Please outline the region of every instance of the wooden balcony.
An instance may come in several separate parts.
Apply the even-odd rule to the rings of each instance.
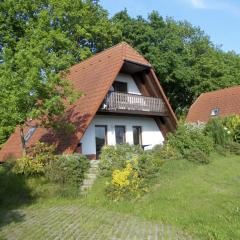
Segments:
[[[150,115],[155,116],[162,116],[166,115],[166,108],[165,104],[161,98],[149,97],[144,96],[135,94],[129,94],[117,92],[109,92],[99,110],[101,112],[123,113],[132,114]]]

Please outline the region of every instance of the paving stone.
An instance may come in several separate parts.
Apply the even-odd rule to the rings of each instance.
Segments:
[[[9,240],[13,239],[14,240],[43,240],[47,239],[62,240],[90,240],[136,240],[166,240],[193,240],[193,238],[169,225],[158,224],[148,221],[144,221],[132,216],[110,212],[105,210],[75,206],[58,206],[56,207],[34,209],[36,208],[28,208],[7,212],[5,220],[0,225],[0,239]],[[23,216],[18,220],[14,220],[16,215]]]

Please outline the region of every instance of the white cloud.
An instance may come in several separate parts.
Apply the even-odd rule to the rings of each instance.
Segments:
[[[236,4],[229,2],[231,1],[223,0],[187,0],[184,2],[190,3],[192,7],[199,9],[216,10],[227,12],[236,15],[240,15],[240,4]]]
[[[207,8],[206,7],[206,6],[203,0],[190,0],[190,4],[191,3],[193,7],[203,9]]]

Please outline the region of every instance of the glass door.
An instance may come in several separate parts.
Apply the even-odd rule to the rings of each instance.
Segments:
[[[102,147],[107,144],[107,126],[103,125],[96,125],[95,128],[95,133],[96,149],[96,158],[98,159],[101,152]]]

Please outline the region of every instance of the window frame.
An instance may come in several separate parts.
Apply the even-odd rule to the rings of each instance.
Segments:
[[[126,126],[124,125],[115,125],[114,129],[115,131],[115,143],[118,144],[126,144]],[[123,142],[124,143],[118,143],[117,140],[116,128],[119,128],[117,127],[122,128],[124,129]]]
[[[114,81],[112,85],[113,86],[114,92],[128,93],[128,83],[126,82],[118,81]],[[115,84],[116,85],[117,84],[121,84],[125,85],[124,89],[125,87],[124,91],[122,91],[116,90]]]
[[[132,126],[133,132],[133,145],[138,145],[142,146],[142,126]],[[139,137],[138,141],[139,139],[139,144],[135,144],[134,141],[134,128],[138,129],[136,128],[140,129],[138,139]]]

